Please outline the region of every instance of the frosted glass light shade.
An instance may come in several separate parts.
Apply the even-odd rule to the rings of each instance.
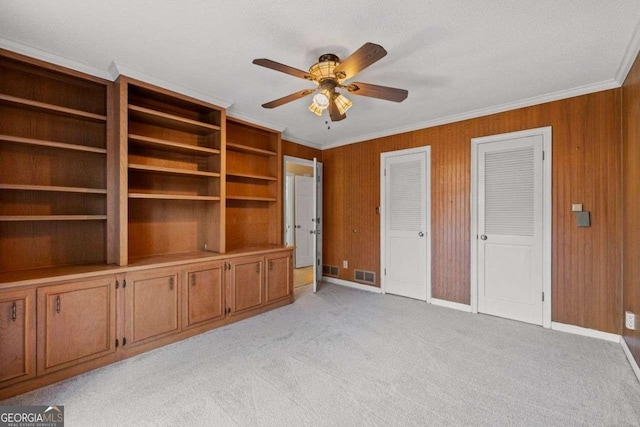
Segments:
[[[322,91],[314,96],[313,99],[313,103],[318,107],[324,110],[324,109],[328,108],[329,104],[329,96],[324,92],[326,91]]]

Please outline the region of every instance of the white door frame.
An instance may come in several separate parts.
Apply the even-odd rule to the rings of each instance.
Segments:
[[[385,220],[385,174],[384,176],[385,168],[386,158],[401,155],[421,153],[425,153],[426,157],[425,167],[426,189],[426,198],[425,202],[427,206],[426,213],[426,243],[427,247],[426,254],[426,279],[427,293],[426,302],[430,304],[432,291],[431,274],[431,247],[432,243],[431,230],[431,146],[422,146],[420,147],[381,153],[380,162],[380,204],[379,208],[380,212],[380,265],[381,287],[381,293],[386,294],[386,276],[384,272],[386,256],[385,237],[386,239]]]
[[[317,284],[322,275],[322,239],[318,237],[316,233],[322,233],[323,225],[322,223],[319,228],[316,221],[314,222],[314,245],[316,253],[313,264],[314,270],[313,278],[314,292],[317,290]],[[312,167],[314,180],[317,180],[317,172],[316,165],[320,165],[322,169],[322,162],[318,162],[315,158],[311,160],[285,155],[282,162],[283,176],[286,176],[287,170],[287,164],[290,163]],[[322,209],[322,182],[316,182],[315,189],[318,194],[314,201],[314,211],[318,208]],[[286,189],[283,184],[283,204],[286,196]],[[322,212],[320,209],[319,214],[322,222]],[[284,226],[282,231],[284,239]],[[321,175],[320,179],[323,179]]]
[[[288,246],[292,246],[295,241],[293,224],[294,226],[294,179],[295,175],[285,171],[285,184],[284,197],[285,205],[283,210],[285,219],[284,224],[284,241],[287,246],[287,231],[289,231],[289,236],[290,238]]]
[[[543,166],[543,250],[543,290],[544,294],[542,324],[546,328],[551,328],[551,309],[552,303],[551,280],[551,265],[552,213],[551,209],[552,199],[552,128],[550,126],[540,128],[476,138],[471,138],[471,231],[470,235],[471,255],[470,282],[470,294],[471,309],[473,313],[478,313],[478,212],[477,208],[478,196],[478,148],[480,144],[511,139],[542,135],[543,139],[543,153],[544,157]]]

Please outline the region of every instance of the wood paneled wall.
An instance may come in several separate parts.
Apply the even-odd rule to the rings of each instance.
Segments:
[[[432,293],[434,298],[470,304],[470,163],[472,138],[547,126],[553,127],[553,185],[552,321],[621,334],[622,287],[621,254],[622,245],[621,164],[621,89],[616,89],[587,95],[340,147],[323,151],[324,179],[324,263],[342,267],[342,260],[349,260],[349,269],[340,269],[340,279],[353,281],[353,268],[376,271],[378,287],[380,282],[380,224],[374,208],[380,204],[379,187],[380,153],[426,145],[431,145],[432,166]],[[575,224],[575,214],[571,212],[571,203],[583,203],[585,211],[591,211],[592,227],[579,229]]]
[[[623,199],[624,203],[623,246],[623,269],[624,273],[623,284],[623,310],[628,310],[640,316],[640,57],[639,55],[624,83],[622,90],[623,104]],[[632,331],[624,328],[623,336],[636,361],[640,364],[640,330]]]
[[[289,156],[296,157],[304,159],[311,160],[315,157],[320,161],[322,161],[322,156],[323,152],[320,150],[285,140],[282,140],[282,152],[284,156]]]

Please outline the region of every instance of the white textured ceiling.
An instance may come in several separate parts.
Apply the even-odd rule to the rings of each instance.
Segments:
[[[640,0],[500,0],[484,1],[410,0],[396,2],[373,0],[307,2],[290,0],[253,1],[191,0],[113,0],[103,1],[71,0],[1,0],[0,5],[0,46],[106,76],[113,62],[119,70],[137,73],[162,84],[230,104],[229,114],[283,130],[284,139],[327,147],[526,104],[619,86],[637,50]],[[268,58],[306,71],[322,53],[334,53],[343,59],[366,42],[381,44],[389,54],[355,77],[358,81],[407,89],[410,97],[401,104],[349,94],[354,104],[343,121],[326,126],[327,114],[319,118],[308,111],[309,97],[272,110],[262,109],[261,104],[314,85],[310,82],[251,64],[253,58]]]

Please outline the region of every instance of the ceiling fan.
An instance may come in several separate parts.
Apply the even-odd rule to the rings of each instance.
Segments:
[[[332,121],[339,121],[346,118],[346,111],[352,106],[352,102],[336,90],[343,89],[352,94],[370,97],[397,102],[401,102],[408,97],[408,90],[357,82],[345,84],[345,81],[352,78],[361,71],[384,57],[388,53],[382,46],[372,43],[366,43],[342,62],[336,54],[327,53],[320,56],[318,62],[311,66],[308,72],[306,72],[265,58],[253,60],[253,64],[258,65],[314,82],[318,87],[311,89],[306,89],[261,105],[265,108],[274,108],[315,93],[309,110],[320,117],[327,108]]]

